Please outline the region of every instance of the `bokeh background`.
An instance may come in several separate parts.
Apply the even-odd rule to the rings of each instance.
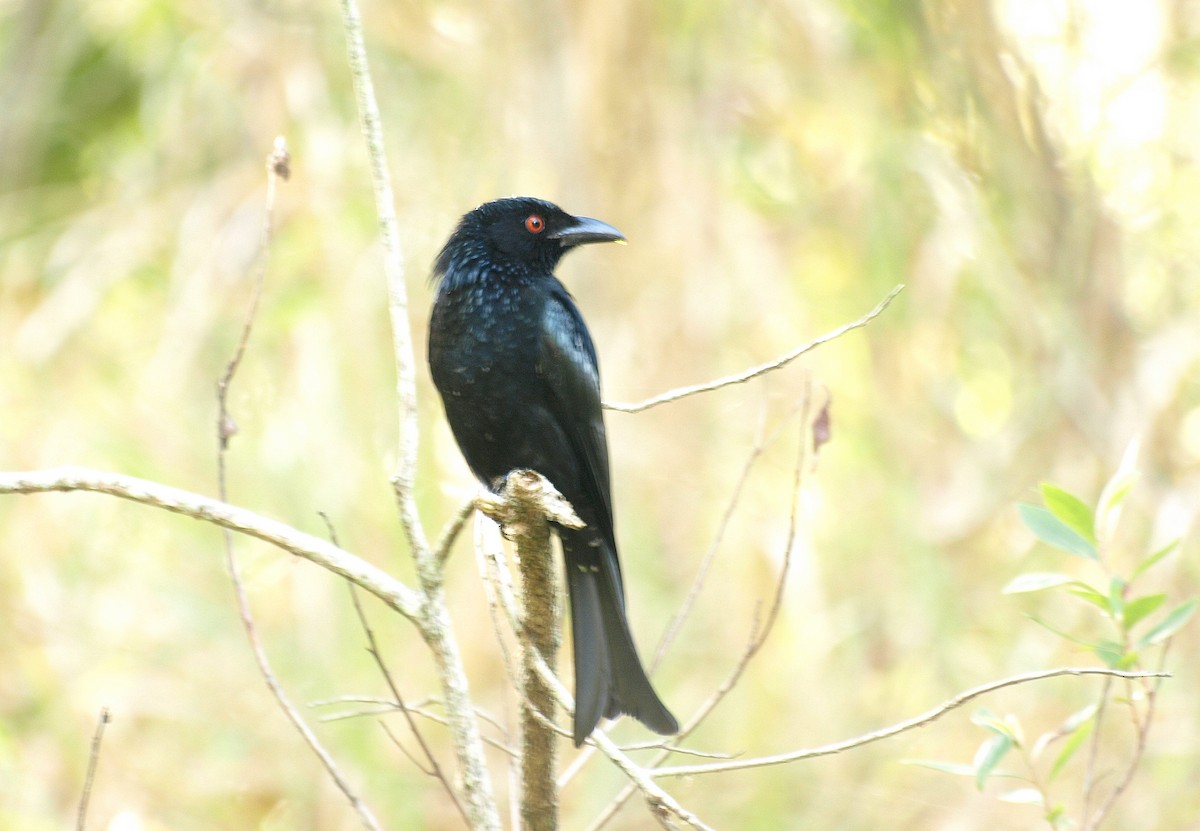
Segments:
[[[428,266],[461,212],[496,195],[535,194],[618,225],[631,243],[574,253],[561,268],[599,343],[607,398],[629,401],[765,361],[866,312],[899,282],[909,287],[878,320],[767,378],[634,415],[609,413],[619,523],[636,635],[648,654],[683,599],[759,436],[783,431],[756,461],[696,608],[655,677],[668,702],[686,718],[735,664],[784,558],[804,390],[831,398],[833,439],[805,469],[785,605],[773,639],[694,741],[701,748],[756,755],[847,738],[910,716],[964,688],[1011,673],[1098,661],[1028,620],[1032,612],[1078,634],[1103,633],[1094,609],[1050,595],[1003,596],[1001,588],[1023,570],[1093,571],[1035,544],[1012,508],[1049,479],[1092,500],[1134,438],[1142,472],[1111,557],[1122,564],[1175,535],[1186,541],[1146,585],[1181,602],[1200,586],[1195,536],[1200,489],[1200,6],[1184,0],[997,0],[712,2],[369,0],[362,6],[397,195],[421,371],[421,510],[435,529],[472,489],[423,368]],[[210,494],[215,491],[214,384],[231,352],[249,299],[264,202],[263,159],[280,133],[293,152],[293,179],[281,189],[263,307],[231,404],[240,428],[230,460],[233,501],[319,534],[327,512],[347,547],[411,579],[388,483],[396,455],[396,404],[377,226],[336,3],[130,0],[0,1],[0,470],[73,463],[115,470]],[[103,496],[57,494],[0,500],[0,827],[38,831],[72,823],[98,710],[112,709],[90,811],[93,829],[353,829],[357,820],[270,699],[243,639],[215,528]],[[887,743],[787,767],[666,784],[716,828],[1021,829],[1039,825],[1037,809],[995,800],[1013,782],[974,783],[903,763],[914,758],[968,762],[983,737],[967,709]],[[295,701],[384,693],[340,581],[253,542],[237,546],[267,649]],[[1145,761],[1111,828],[1200,828],[1200,641],[1195,624],[1178,636]],[[461,828],[443,793],[394,748],[374,717],[322,724],[318,730],[389,828]],[[467,537],[449,567],[453,613],[479,704],[511,721],[513,710]],[[1063,678],[992,695],[988,708],[1019,715],[1032,737],[1096,698],[1100,681]],[[429,662],[411,627],[370,601],[373,622],[409,699],[437,693]],[[564,792],[564,828],[583,828],[620,787],[621,777],[595,759]],[[1100,768],[1113,771],[1131,751],[1129,730],[1111,720]],[[1078,817],[1081,764],[1053,786]],[[645,828],[652,822],[635,800],[610,828]],[[425,731],[448,765],[444,732]],[[497,790],[508,789],[501,757],[494,756]],[[636,724],[619,725],[619,738],[644,738]]]

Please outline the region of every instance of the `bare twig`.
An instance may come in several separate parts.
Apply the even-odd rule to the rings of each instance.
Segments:
[[[1084,824],[1084,831],[1096,831],[1106,819],[1116,802],[1131,784],[1145,752],[1148,734],[1156,711],[1157,696],[1165,677],[1169,677],[1169,673],[1164,672],[1166,658],[1170,645],[1169,640],[1161,650],[1158,671],[1142,679],[1146,696],[1146,710],[1142,718],[1138,718],[1135,708],[1134,719],[1136,734],[1136,742],[1133,753],[1127,765],[1122,778],[1097,809],[1093,817],[1088,816],[1086,804],[1081,819]],[[1131,707],[1136,708],[1136,703],[1131,695],[1129,702]],[[1089,767],[1089,779],[1092,772]]]
[[[899,284],[869,312],[857,320],[840,327],[771,361],[738,373],[704,383],[676,388],[637,403],[605,402],[606,409],[628,413],[636,413],[658,405],[675,401],[689,396],[743,383],[766,373],[779,369],[806,353],[855,329],[863,327],[883,312],[896,296],[904,289],[904,284]]]
[[[761,424],[754,445],[739,474],[729,501],[722,515],[712,542],[704,556],[688,593],[679,609],[672,618],[660,639],[650,666],[651,674],[656,670],[688,617],[704,585],[732,517],[740,501],[742,493],[754,464],[762,455],[769,442],[763,440]]]
[[[519,629],[519,624],[515,598],[512,587],[510,571],[503,562],[502,533],[498,525],[485,514],[480,512],[476,521],[474,548],[480,573],[483,579],[493,630],[496,634],[504,667],[514,690],[520,687],[519,679],[508,643],[503,634],[506,630],[515,637]]]
[[[1110,676],[1105,678],[1094,718],[1094,726],[1090,740],[1084,775],[1082,811],[1081,815],[1085,822],[1090,814],[1091,803],[1096,785],[1095,772],[1098,758],[1101,734],[1108,702],[1114,678]]]
[[[284,137],[280,136],[275,139],[272,152],[267,159],[267,185],[259,254],[257,260],[251,298],[235,352],[218,383],[218,480],[222,489],[221,496],[224,501],[225,467],[225,452],[228,448],[229,441],[238,429],[230,416],[227,405],[228,389],[244,357],[261,299],[269,257],[273,232],[273,221],[277,180],[282,172],[285,179],[290,173],[289,155]]]
[[[373,813],[341,773],[335,761],[290,701],[273,671],[258,633],[245,589],[240,577],[233,546],[233,533],[228,527],[222,527],[227,566],[232,582],[243,627],[264,680],[279,706],[320,761],[337,787],[344,793],[364,827],[374,831],[382,831]],[[267,161],[268,183],[261,248],[252,298],[235,352],[218,384],[217,453],[219,494],[222,501],[228,502],[227,475],[227,456],[230,440],[236,431],[236,426],[228,410],[228,392],[244,357],[260,303],[271,243],[276,179],[288,172],[288,156],[285,144],[281,136],[276,141],[274,150]]]
[[[466,822],[470,827],[470,820],[455,790],[445,775],[415,722],[413,716],[384,660],[355,586],[348,583],[347,585],[355,612],[367,639],[369,653],[373,659],[393,697],[391,703],[403,714],[410,730],[428,762],[428,769],[412,757],[385,725],[384,729],[401,750],[408,756],[421,771],[435,778],[439,781]],[[339,544],[335,527],[327,515],[321,512],[332,543]]]
[[[752,660],[764,646],[772,631],[783,601],[799,524],[799,497],[808,455],[809,441],[809,420],[811,400],[811,390],[807,384],[800,410],[801,433],[790,494],[788,530],[784,540],[782,564],[775,581],[766,616],[760,625],[757,621],[752,625],[748,644],[728,677],[684,725],[674,741],[678,742],[695,730],[700,724],[734,687]]]
[[[77,813],[76,831],[85,831],[88,807],[96,770],[98,765],[102,740],[106,725],[112,720],[108,707],[102,707],[98,719],[91,743],[85,777]]]
[[[369,563],[321,538],[300,531],[286,524],[212,498],[135,477],[73,466],[66,466],[41,470],[0,473],[0,494],[81,491],[103,493],[180,514],[262,540],[292,554],[308,560],[339,575],[378,597],[387,605],[414,621],[419,621],[422,603],[420,595],[408,586]]]
[[[801,436],[793,478],[793,486],[790,494],[789,529],[784,544],[783,563],[776,581],[771,604],[766,620],[761,626],[756,619],[752,626],[748,644],[728,677],[690,717],[672,741],[678,743],[693,732],[735,686],[754,657],[764,645],[774,626],[786,586],[798,523],[799,494],[808,453],[809,441],[808,425],[812,391],[807,383],[800,408]],[[612,819],[634,792],[632,784],[621,790],[588,827],[588,831],[598,831]],[[650,765],[651,769],[659,765],[672,754],[669,749],[657,755]]]
[[[348,584],[353,605],[368,642],[368,651],[374,660],[389,690],[392,694],[394,706],[401,711],[415,740],[418,744],[428,763],[428,769],[410,755],[400,742],[388,731],[393,740],[414,763],[423,772],[437,779],[444,788],[466,823],[470,828],[470,819],[455,790],[443,771],[415,721],[413,716],[383,658],[373,631],[366,616],[355,586]],[[337,542],[332,526],[330,526],[331,539]]]
[[[401,521],[414,559],[423,594],[419,624],[423,638],[433,654],[441,682],[459,770],[459,779],[473,828],[499,831],[500,821],[478,724],[474,719],[465,669],[453,629],[443,590],[441,561],[432,554],[417,510],[415,490],[419,436],[415,362],[402,255],[380,115],[367,58],[361,17],[356,0],[342,0],[342,17],[359,118],[370,161],[371,176],[385,257],[384,261],[397,374],[397,394],[400,406],[399,457],[392,481]]]
[[[451,552],[453,545],[460,533],[467,520],[474,512],[477,500],[473,497],[463,503],[449,523],[443,530],[432,550],[432,555],[439,568],[443,567]]]
[[[409,751],[390,728],[385,721],[380,720],[378,723],[380,727],[400,753],[408,759],[421,773],[432,777],[437,775],[433,770],[425,767],[420,760]]]
[[[340,702],[355,702],[377,704],[374,708],[331,713],[319,718],[322,723],[358,718],[371,717],[393,713],[399,709],[393,700],[370,697],[352,696],[344,696],[333,699],[310,702],[309,706],[315,707]],[[425,705],[430,703],[431,699],[424,699],[419,703],[406,703],[407,711],[413,715],[443,726],[449,726],[449,720],[428,710]],[[517,751],[502,742],[483,735],[482,740],[490,746],[513,758],[518,756]],[[492,715],[476,709],[475,716],[497,728],[503,736],[507,734],[503,726]]]
[[[229,555],[227,562],[233,576],[235,590],[244,627],[265,682],[287,717],[324,766],[337,787],[343,792],[358,815],[364,827],[376,831],[382,831],[371,810],[353,790],[348,782],[341,774],[332,756],[323,746],[315,734],[288,700],[278,680],[273,673],[253,622],[244,588],[238,576],[235,560]],[[223,529],[226,535],[231,536],[229,529]]]
[[[405,532],[417,556],[418,568],[430,568],[433,564],[425,561],[429,548],[416,506],[414,487],[417,469],[419,429],[416,395],[416,375],[413,342],[408,317],[408,300],[405,282],[404,263],[380,116],[364,42],[361,17],[356,0],[342,0],[343,23],[361,130],[367,146],[376,209],[384,252],[384,265],[392,330],[394,358],[397,370],[397,395],[400,405],[399,456],[392,482]]]
[[[889,738],[927,724],[974,699],[1003,688],[1062,676],[1081,676],[1094,675],[1118,678],[1171,678],[1171,672],[1130,672],[1094,667],[1065,667],[1051,670],[1021,674],[984,684],[962,692],[938,706],[920,715],[885,728],[850,739],[809,749],[798,750],[780,754],[711,764],[674,766],[649,769],[646,773],[656,778],[700,775],[737,770],[744,770],[789,763],[834,754]]]

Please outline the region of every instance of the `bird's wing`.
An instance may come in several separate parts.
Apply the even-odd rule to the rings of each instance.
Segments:
[[[609,463],[605,430],[602,414],[598,363],[594,345],[578,310],[566,290],[558,286],[550,296],[543,314],[538,369],[545,383],[547,402],[555,420],[567,436],[578,459],[581,483],[600,516],[596,519],[607,542],[615,548],[610,489]]]

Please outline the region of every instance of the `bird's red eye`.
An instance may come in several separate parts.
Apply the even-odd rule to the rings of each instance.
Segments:
[[[541,233],[545,227],[545,222],[542,216],[537,214],[530,214],[525,220],[524,224],[527,231],[534,234]]]

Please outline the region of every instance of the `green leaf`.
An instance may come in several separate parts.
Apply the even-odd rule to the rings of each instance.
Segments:
[[[1097,547],[1081,536],[1046,509],[1038,506],[1022,503],[1017,506],[1023,522],[1041,541],[1053,547],[1071,554],[1093,560],[1098,560]]]
[[[1087,712],[1087,717],[1078,724],[1077,728],[1073,728],[1071,732],[1055,760],[1048,775],[1049,781],[1053,781],[1063,769],[1075,753],[1081,747],[1093,730],[1095,725],[1094,715],[1096,709],[1094,705],[1081,711],[1078,715]]]
[[[1097,539],[1104,541],[1110,540],[1115,532],[1120,516],[1121,506],[1137,479],[1137,473],[1135,467],[1141,441],[1135,438],[1127,446],[1117,470],[1103,488],[1096,508],[1094,524]]]
[[[1199,602],[1197,598],[1193,598],[1172,610],[1168,615],[1141,638],[1139,642],[1139,649],[1166,641],[1182,628],[1195,611]]]
[[[991,774],[997,764],[1013,747],[1013,741],[1005,735],[995,734],[981,745],[975,756],[974,762],[976,785],[979,790],[983,789],[987,779]]]
[[[1090,586],[1079,581],[1074,588],[1068,590],[1069,593],[1086,601],[1098,607],[1107,614],[1111,615],[1111,611],[1108,598]]]
[[[1085,647],[1093,651],[1100,645],[1094,642],[1079,638],[1056,628],[1040,618],[1030,614],[1027,617],[1055,634],[1065,639]]]
[[[985,707],[981,707],[971,718],[972,723],[989,730],[996,734],[1010,739],[1016,747],[1022,744],[1022,733],[1020,724],[1016,717],[1011,715],[1000,718]]]
[[[1073,733],[1088,723],[1094,716],[1098,709],[1098,705],[1093,703],[1086,706],[1067,717],[1058,729],[1059,734],[1064,735],[1068,735]]]
[[[1111,668],[1115,668],[1119,666],[1125,657],[1125,653],[1122,644],[1108,640],[1103,640],[1091,645],[1091,650],[1095,654]]]
[[[1012,594],[1032,592],[1076,582],[1073,578],[1062,574],[1052,573],[1035,572],[1019,575],[1008,582],[1002,590],[1002,594]]]
[[[1108,599],[1109,606],[1113,618],[1119,621],[1123,619],[1125,602],[1124,595],[1126,585],[1123,579],[1118,576],[1113,576],[1110,580]]]
[[[907,764],[926,768],[953,775],[966,776],[974,776],[976,772],[974,766],[959,763],[935,760],[931,760],[909,759],[910,760],[901,760],[901,764]]]
[[[1124,624],[1126,629],[1130,629],[1147,616],[1157,610],[1166,600],[1166,594],[1154,594],[1133,599],[1126,604],[1124,615]]]
[[[1091,508],[1076,496],[1050,483],[1042,483],[1040,488],[1044,503],[1050,512],[1078,535],[1095,546],[1094,516]]]
[[[1051,744],[1059,740],[1070,736],[1093,719],[1098,708],[1097,704],[1090,704],[1068,716],[1056,730],[1043,734],[1035,744],[1030,757],[1034,759],[1039,758],[1042,752]]]
[[[1137,567],[1130,578],[1131,583],[1177,548],[1181,542],[1181,538],[1176,538],[1152,554],[1140,564]]]
[[[1029,787],[1025,787],[1002,793],[997,798],[1001,801],[1015,804],[1044,805],[1042,793],[1035,788]]]

